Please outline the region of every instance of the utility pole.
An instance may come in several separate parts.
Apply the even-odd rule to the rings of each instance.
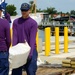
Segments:
[[[36,14],[36,0],[34,0],[35,8],[35,16]]]

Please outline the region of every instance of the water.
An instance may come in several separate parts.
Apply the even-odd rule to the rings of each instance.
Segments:
[[[43,43],[45,39],[44,30],[38,30],[39,34],[39,38],[42,38]]]
[[[40,39],[41,37],[42,39],[43,43],[45,40],[45,33],[44,32],[46,31],[42,30],[38,30],[39,34],[38,34]],[[75,36],[68,36],[68,39],[71,40],[75,41]],[[64,41],[64,36],[59,36],[59,41]],[[55,36],[51,36],[50,40],[53,41],[55,41]]]

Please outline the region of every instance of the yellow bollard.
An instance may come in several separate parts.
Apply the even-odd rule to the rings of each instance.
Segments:
[[[67,53],[68,51],[68,27],[64,27],[64,53]]]
[[[50,41],[51,33],[51,29],[52,28],[48,27],[46,28],[45,29],[45,55],[48,56],[50,55]]]
[[[39,39],[38,32],[37,30],[36,40],[37,52],[39,52],[38,47]]]
[[[59,27],[55,27],[55,53],[58,54],[59,54]]]
[[[12,42],[12,28],[10,28],[10,32],[11,40]],[[9,47],[12,47],[12,43],[11,41],[11,46]]]

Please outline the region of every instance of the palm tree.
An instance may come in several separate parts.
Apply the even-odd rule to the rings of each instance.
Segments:
[[[31,12],[34,13],[36,9],[36,5],[35,5],[34,1],[31,1],[29,2],[31,7]]]
[[[33,13],[34,12],[33,7],[34,9],[34,1],[31,1],[29,2],[31,7],[31,12]]]

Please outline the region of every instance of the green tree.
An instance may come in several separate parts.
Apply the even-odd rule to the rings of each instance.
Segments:
[[[16,16],[17,15],[16,8],[14,5],[7,5],[6,8],[7,12],[12,16]]]
[[[42,12],[44,11],[40,9],[42,8],[38,9],[37,8],[37,12]]]
[[[34,1],[31,1],[29,2],[30,4],[31,9],[30,9],[33,14],[35,11],[35,7],[36,7],[34,3]]]
[[[70,15],[70,13],[68,12],[65,13],[68,15]]]
[[[47,7],[48,8],[42,11],[49,13],[47,14],[56,14],[57,13],[57,9],[56,11],[54,7],[49,7],[51,8]]]
[[[53,14],[57,14],[57,10],[53,7],[49,7],[51,8],[47,7],[48,8],[44,10],[42,11],[51,15],[51,19],[53,16]]]
[[[71,15],[75,15],[75,10],[71,10],[70,13]]]
[[[34,2],[35,1],[33,1],[28,2],[30,3],[31,6]]]

